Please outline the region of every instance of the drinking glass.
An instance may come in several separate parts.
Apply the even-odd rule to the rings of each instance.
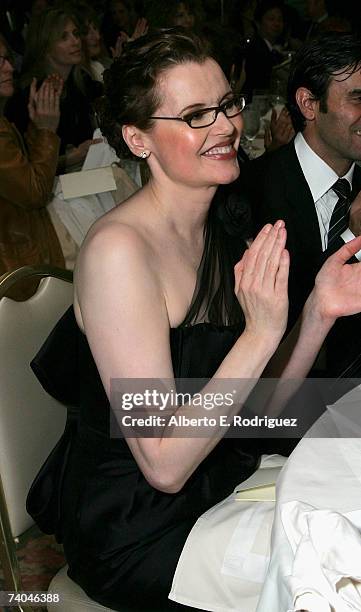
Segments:
[[[260,90],[256,89],[253,91],[252,102],[252,106],[255,106],[259,108],[261,118],[265,116],[271,107],[269,97],[269,93],[265,90]]]
[[[260,112],[258,106],[249,105],[245,107],[242,113],[243,123],[244,121],[243,130],[243,135],[247,141],[245,149],[251,160],[253,156],[256,149],[252,145],[252,143],[256,137],[260,129]]]

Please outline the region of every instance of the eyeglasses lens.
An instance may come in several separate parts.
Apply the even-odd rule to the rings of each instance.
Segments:
[[[190,126],[193,128],[197,128],[206,127],[213,124],[216,120],[218,114],[221,110],[225,114],[227,118],[231,118],[236,116],[241,113],[245,105],[245,101],[243,96],[236,96],[231,99],[220,105],[219,109],[214,110],[209,110],[205,109],[204,111],[201,110],[194,113],[190,119]]]

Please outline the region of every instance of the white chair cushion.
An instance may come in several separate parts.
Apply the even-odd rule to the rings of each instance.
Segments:
[[[25,507],[26,496],[34,477],[59,438],[64,428],[66,413],[65,407],[48,395],[42,388],[30,368],[30,362],[37,352],[58,320],[72,302],[73,284],[54,278],[42,279],[38,292],[26,302],[15,302],[7,298],[0,299],[0,424],[0,469],[13,537],[19,536],[34,523],[26,512]]]
[[[80,587],[68,577],[67,572],[68,566],[65,566],[58,572],[52,580],[49,586],[48,592],[54,594],[60,594],[60,603],[48,603],[47,606],[48,611],[61,612],[86,612],[90,611],[107,612],[116,612],[109,607],[104,607],[90,599]]]

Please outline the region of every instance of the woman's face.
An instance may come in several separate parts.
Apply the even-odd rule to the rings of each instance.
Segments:
[[[127,31],[129,27],[129,12],[126,6],[123,2],[114,0],[112,3],[111,8],[111,14],[114,24],[121,30]]]
[[[0,72],[0,98],[8,98],[12,96],[14,92],[13,73],[14,70],[12,65],[9,60],[8,52],[5,45],[0,41],[0,65],[1,63]]]
[[[193,28],[195,19],[193,14],[189,10],[186,4],[180,2],[177,7],[173,20],[173,26],[181,26],[185,28]]]
[[[80,63],[82,58],[81,47],[81,41],[78,29],[73,21],[69,20],[65,25],[61,37],[54,42],[51,49],[48,54],[48,56],[54,68],[61,67],[67,67],[76,65]]]
[[[186,122],[167,120],[156,120],[153,128],[148,132],[150,156],[149,163],[153,176],[161,174],[166,175],[174,182],[193,187],[206,187],[229,183],[235,180],[239,173],[237,155],[242,125],[241,115],[228,119],[221,111],[212,125],[193,130]],[[188,62],[171,68],[164,72],[159,82],[161,105],[153,115],[167,117],[181,117],[202,108],[217,106],[232,96],[229,84],[219,65],[211,58],[202,63]]]
[[[279,8],[275,7],[265,12],[261,19],[260,24],[260,33],[263,38],[267,39],[270,43],[275,43],[282,33],[284,27],[284,23],[282,11]]]
[[[100,41],[101,41],[100,33],[98,29],[94,24],[90,22],[87,27],[88,27],[86,36],[84,37],[84,41],[86,45],[90,58],[95,58],[99,56],[101,51]]]

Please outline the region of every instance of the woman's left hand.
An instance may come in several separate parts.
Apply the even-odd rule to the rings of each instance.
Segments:
[[[130,40],[135,40],[140,37],[144,35],[148,32],[148,24],[146,19],[144,18],[139,18],[137,21],[135,28]]]
[[[264,227],[244,254],[241,260],[235,267],[235,293],[244,313],[246,324],[245,330],[256,337],[263,337],[275,340],[276,346],[281,339],[286,328],[288,311],[288,283],[289,255],[285,249],[286,237],[286,230],[283,221],[279,221],[273,226],[269,224]]]
[[[60,97],[63,85],[62,79],[58,76],[56,82],[52,79],[45,79],[37,91],[37,83],[35,78],[33,78],[30,89],[28,108],[30,120],[35,124],[38,129],[47,129],[54,132],[57,130],[60,118]]]
[[[116,42],[114,47],[110,47],[113,59],[119,58],[122,54],[123,52],[123,48],[124,44],[130,40],[129,36],[124,32],[122,31],[117,38]]]
[[[315,308],[322,318],[334,321],[339,317],[352,315],[361,312],[361,262],[349,264],[346,262],[361,249],[361,235],[341,247],[336,253],[327,259],[316,277],[314,290],[311,295],[313,308]]]

